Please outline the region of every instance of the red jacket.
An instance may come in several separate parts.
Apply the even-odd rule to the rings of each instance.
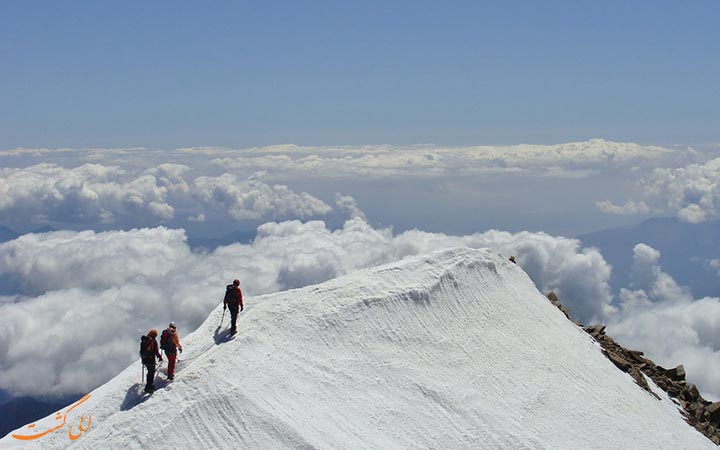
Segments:
[[[232,289],[235,295],[237,300],[237,304],[242,311],[243,308],[243,299],[242,292],[239,286],[232,285],[228,285],[227,289]],[[224,301],[224,306],[227,307],[228,303],[227,298],[225,298]]]
[[[169,331],[171,338],[171,344],[166,346],[163,350],[164,350],[166,354],[176,354],[178,348],[182,352],[182,346],[180,342],[178,334],[176,330],[170,327],[162,332]],[[161,343],[162,341],[162,334],[161,336]]]

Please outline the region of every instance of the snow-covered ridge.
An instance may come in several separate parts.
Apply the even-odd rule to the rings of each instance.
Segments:
[[[674,404],[665,396],[660,402],[638,387],[628,375],[618,370],[601,352],[597,342],[570,321],[541,294],[520,267],[489,251],[457,248],[357,272],[315,286],[247,299],[235,339],[226,339],[227,314],[221,329],[222,306],[215,310],[201,327],[182,341],[185,348],[174,383],[165,386],[159,374],[160,389],[149,398],[140,398],[140,363],[135,364],[98,389],[68,416],[68,426],[76,428],[81,415],[93,415],[90,429],[72,442],[66,430],[58,430],[28,443],[8,436],[0,441],[0,448],[86,448],[90,449],[313,448],[342,449],[417,448],[530,449],[694,449],[717,447],[683,421]],[[36,430],[49,429],[56,423],[54,414],[36,423]],[[14,433],[28,433],[26,426]]]

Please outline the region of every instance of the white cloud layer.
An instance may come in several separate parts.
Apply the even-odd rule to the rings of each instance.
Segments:
[[[720,275],[720,259],[714,259],[710,260],[707,260],[705,264],[708,269],[716,272],[719,277]]]
[[[676,215],[678,219],[690,223],[697,223],[720,216],[720,158],[715,158],[703,164],[692,164],[679,168],[658,168],[642,178],[640,182],[641,193],[654,208],[652,208],[642,201],[638,202],[630,201],[624,206],[617,206],[608,201],[603,201],[596,204],[601,211],[613,214],[628,214],[645,213],[653,209],[669,212]]]
[[[703,164],[692,164],[686,167],[678,169],[658,169],[653,172],[652,176],[644,181],[643,186],[646,193],[650,197],[664,201],[669,209],[677,212],[678,218],[687,222],[694,223],[703,221],[710,217],[717,217],[720,210],[720,157]]]
[[[338,207],[350,218],[359,218],[365,221],[367,221],[366,217],[362,210],[358,207],[357,203],[354,198],[350,196],[346,196],[336,192],[335,197],[335,202]]]
[[[673,278],[662,270],[658,263],[660,255],[658,251],[644,244],[637,244],[634,249],[634,261],[631,289],[623,289],[620,294],[621,310],[610,318],[607,332],[623,344],[641,350],[657,363],[669,368],[682,363],[685,367],[690,381],[698,385],[703,394],[713,399],[720,399],[720,382],[716,375],[720,367],[720,336],[717,332],[720,322],[720,298],[693,299],[691,293],[677,284]]]
[[[222,298],[223,285],[238,276],[250,303],[255,295],[322,282],[351,271],[442,248],[459,246],[488,247],[507,256],[513,255],[543,292],[555,291],[574,316],[585,323],[607,320],[609,333],[625,345],[644,350],[648,356],[669,367],[684,362],[690,377],[710,397],[720,398],[720,385],[714,371],[720,368],[720,339],[715,332],[720,324],[720,300],[713,298],[695,299],[658,266],[659,252],[643,243],[635,247],[631,287],[621,290],[619,308],[612,307],[608,281],[611,269],[597,250],[582,248],[577,240],[529,232],[511,233],[493,230],[460,237],[414,230],[395,235],[388,229],[375,229],[358,217],[333,232],[322,221],[266,223],[259,228],[255,242],[221,247],[211,253],[194,253],[189,250],[182,230],[159,228],[97,233],[68,231],[29,235],[0,245],[0,273],[22,282],[23,294],[0,299],[0,388],[27,394],[61,394],[85,391],[106,380],[136,358],[136,339],[151,327],[161,327],[171,320],[178,322],[183,334],[196,327]],[[46,380],[46,373],[56,374],[52,380]]]
[[[97,164],[85,164],[72,168],[65,168],[56,164],[45,163],[23,168],[0,168],[0,214],[11,220],[36,224],[54,222],[73,224],[128,223],[136,225],[159,224],[172,219],[178,206],[196,211],[192,216],[197,222],[205,219],[205,209],[236,220],[303,218],[327,214],[332,208],[308,193],[295,193],[288,186],[277,184],[270,186],[256,176],[244,178],[227,173],[217,177],[201,177],[185,180],[190,168],[183,164],[165,163],[138,171]]]
[[[257,176],[243,179],[236,175],[227,173],[219,177],[199,177],[193,181],[193,194],[207,209],[226,212],[228,216],[236,220],[255,220],[271,218],[304,218],[325,215],[331,211],[331,207],[315,197],[307,193],[297,194],[284,185],[277,185],[270,186],[261,181]]]
[[[651,208],[644,202],[640,201],[641,202],[628,201],[625,205],[619,206],[609,201],[601,201],[596,203],[597,208],[603,212],[608,214],[623,215],[646,214],[651,212]]]
[[[0,211],[3,215],[24,216],[29,220],[44,222],[49,220],[74,223],[110,222],[117,216],[147,217],[151,220],[163,221],[173,217],[173,208],[167,202],[168,192],[177,188],[170,179],[161,175],[169,175],[176,169],[171,166],[156,168],[156,173],[148,172],[128,177],[126,171],[120,167],[86,164],[69,170],[54,164],[40,164],[23,169],[0,169]]]
[[[453,246],[489,247],[507,255],[513,254],[543,291],[556,290],[578,316],[602,315],[612,311],[607,280],[611,270],[596,250],[580,248],[578,241],[536,233],[512,233],[493,231],[458,237],[410,230],[395,237],[389,229],[374,229],[358,217],[347,222],[343,228],[331,231],[321,221],[268,223],[260,227],[256,239],[250,245],[234,244],[209,253],[192,253],[187,246],[184,232],[161,227],[120,232],[56,232],[38,235],[28,235],[0,245],[0,272],[21,282],[25,290],[18,296],[0,298],[0,388],[23,394],[65,394],[85,391],[105,381],[136,358],[136,340],[151,327],[161,327],[171,320],[178,322],[183,333],[195,328],[221,300],[225,284],[236,277],[240,278],[249,303],[254,295],[321,282],[354,270],[396,260],[405,256]]]
[[[582,189],[588,206],[613,214],[643,214],[655,209],[649,202],[631,201],[621,206],[597,198],[591,187],[600,185],[599,179],[607,179],[607,186],[627,195],[617,180],[635,179],[657,167],[674,170],[700,158],[694,151],[593,139],[589,141],[549,145],[530,145],[446,147],[433,145],[399,146],[384,145],[315,147],[286,145],[239,149],[203,147],[169,150],[129,149],[16,149],[0,151],[0,190],[0,214],[11,219],[1,225],[31,230],[45,223],[76,228],[78,224],[105,229],[113,225],[125,228],[172,223],[174,227],[207,222],[203,229],[212,229],[217,222],[252,221],[319,218],[330,213],[333,194],[340,191],[357,199],[387,181],[390,190],[400,179],[405,187],[409,181],[421,183],[421,189],[399,190],[403,206],[411,217],[420,206],[423,198],[431,194],[447,205],[455,205],[460,201],[484,201],[487,193],[500,189],[507,195],[526,196],[529,182],[536,196],[545,190]],[[707,205],[686,204],[679,214],[686,220],[699,221],[708,213]],[[375,198],[364,201],[364,209],[373,211],[374,220],[387,223],[386,217],[377,217],[381,205],[368,206]],[[336,202],[340,210],[352,215],[358,212],[343,201]],[[578,187],[576,179],[591,178],[596,183]],[[555,196],[548,194],[546,209],[553,209]]]
[[[426,207],[422,197],[448,179],[454,188],[433,200],[460,203],[459,209],[479,206],[490,197],[507,210],[505,199],[515,199],[536,183],[519,183],[521,176],[549,182],[558,190],[577,178],[591,177],[597,187],[640,178],[639,190],[646,198],[619,205],[588,196],[589,202],[608,214],[642,214],[666,210],[691,223],[718,216],[720,159],[698,164],[699,155],[693,151],[594,140],[569,144],[464,147],[412,146],[303,147],[290,145],[247,149],[199,148],[158,151],[143,149],[19,149],[0,151],[0,214],[6,220],[37,225],[48,222],[88,226],[154,226],[174,220],[212,229],[218,222],[284,220],[262,224],[252,244],[221,247],[210,253],[190,252],[184,231],[160,227],[101,233],[89,231],[28,235],[0,246],[0,277],[23,291],[0,298],[0,388],[28,394],[78,393],[101,383],[135,359],[138,335],[175,319],[184,333],[198,325],[221,299],[224,284],[239,276],[250,296],[321,282],[354,270],[437,249],[456,246],[485,247],[515,257],[543,292],[555,291],[574,317],[583,322],[609,321],[612,334],[666,365],[685,363],[691,377],[706,392],[720,399],[720,383],[712,380],[717,364],[717,299],[695,299],[658,266],[659,253],[646,245],[636,245],[632,285],[620,291],[616,306],[608,285],[611,269],[598,250],[583,248],[577,240],[530,232],[511,233],[495,230],[459,236],[413,230],[395,235],[390,228],[372,228],[353,197],[337,193],[392,185],[391,180],[413,178],[429,190],[399,198]],[[298,222],[330,214],[333,195],[336,209],[352,220],[333,232],[323,221]],[[495,174],[510,174],[493,184],[474,184]],[[325,195],[303,191],[296,186],[323,186]],[[720,270],[717,260],[707,261],[708,270]],[[48,382],[44,373],[57,374]],[[658,338],[658,329],[668,336]]]
[[[606,141],[601,138],[587,141],[548,145],[523,144],[504,146],[482,146],[448,147],[433,145],[398,146],[388,145],[346,146],[326,146],[320,147],[289,145],[280,145],[252,148],[236,149],[217,147],[200,147],[158,151],[141,148],[115,149],[16,149],[0,151],[0,162],[22,160],[52,160],[67,166],[71,161],[102,162],[106,165],[132,166],[157,165],[167,161],[197,167],[215,166],[212,173],[232,171],[246,175],[261,171],[273,174],[310,175],[328,178],[353,177],[437,176],[485,173],[523,173],[529,175],[578,177],[598,171],[614,169],[629,170],[658,167],[679,167],[697,158],[697,152],[691,149],[680,150],[662,147]]]
[[[689,157],[689,153],[655,146],[643,146],[631,143],[618,143],[595,139],[590,141],[551,145],[477,146],[467,147],[414,146],[410,147],[385,146],[341,147],[303,147],[290,145],[241,150],[218,148],[182,149],[185,153],[216,157],[211,161],[218,166],[244,171],[266,170],[270,173],[291,173],[304,176],[343,177],[445,176],[452,175],[456,176],[489,173],[515,173],[529,175],[561,177],[584,177],[597,170],[628,169],[639,166],[649,166],[660,164],[674,164]]]

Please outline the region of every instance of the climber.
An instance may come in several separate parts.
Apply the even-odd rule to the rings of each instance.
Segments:
[[[152,393],[155,389],[154,382],[156,367],[155,359],[162,363],[162,357],[160,353],[156,339],[158,333],[156,329],[151,329],[146,336],[142,336],[141,340],[140,353],[143,364],[147,369],[145,392]]]
[[[226,291],[224,299],[224,310],[229,308],[231,315],[231,334],[233,335],[237,333],[236,323],[238,312],[243,310],[243,301],[242,292],[239,286],[241,282],[236,278],[233,283],[233,284],[226,286]]]
[[[160,343],[160,348],[164,351],[168,361],[168,367],[167,376],[168,380],[173,380],[178,349],[181,354],[183,350],[179,338],[175,322],[170,322],[169,326],[162,332]]]

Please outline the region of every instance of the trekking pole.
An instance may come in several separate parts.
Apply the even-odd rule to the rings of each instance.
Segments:
[[[144,377],[144,365],[141,359],[141,378],[140,383],[142,384]]]
[[[223,313],[221,317],[221,321],[219,327],[221,327],[224,319],[224,315],[226,310],[226,308],[224,308]]]

